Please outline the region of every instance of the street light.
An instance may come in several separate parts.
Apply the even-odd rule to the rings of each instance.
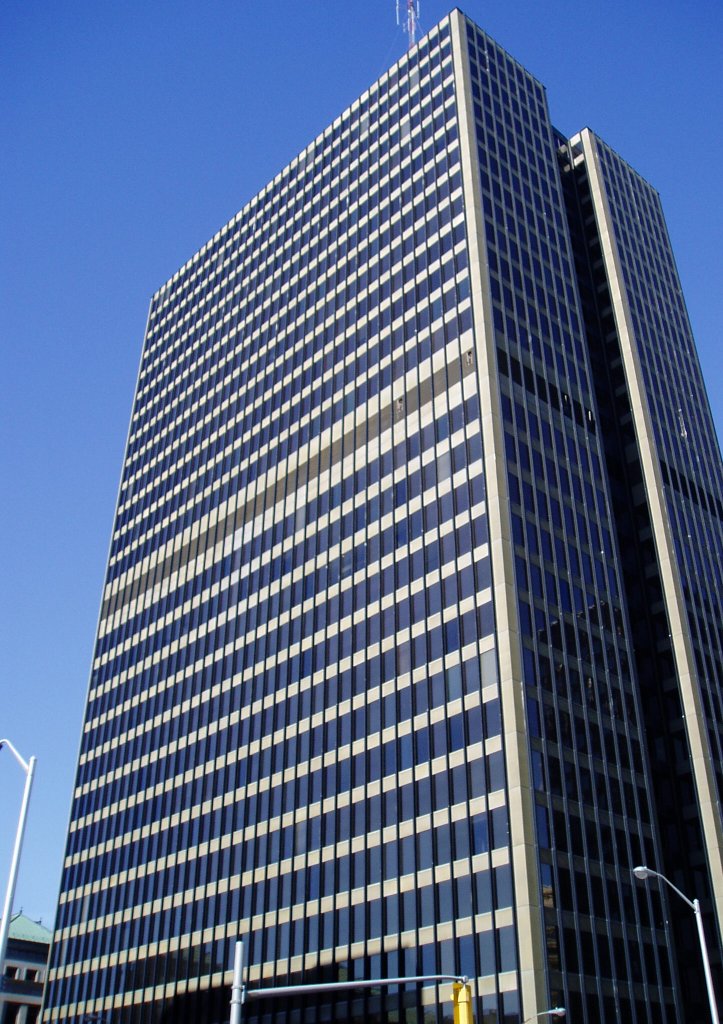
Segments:
[[[528,1024],[528,1022],[547,1016],[558,1018],[566,1017],[566,1007],[553,1007],[553,1008],[546,1010],[525,1019],[521,1024]]]
[[[11,921],[13,899],[19,864],[19,860],[26,820],[30,794],[36,763],[36,757],[31,757],[27,763],[8,739],[1,739],[0,748],[7,747],[26,775],[24,792],[15,840],[5,901],[0,928],[0,987],[4,976],[4,965]],[[0,1011],[4,998],[2,988],[0,988]]]
[[[696,898],[692,901],[666,877],[660,873],[645,866],[638,866],[633,869],[634,876],[640,880],[646,880],[651,877],[656,877],[664,882],[693,910],[696,920],[709,1002],[713,1024],[719,1024],[719,1018],[716,1004],[709,958],[707,949],[699,900]]]

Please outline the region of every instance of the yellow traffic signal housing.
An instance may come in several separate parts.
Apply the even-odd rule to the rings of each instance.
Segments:
[[[468,984],[455,983],[453,986],[453,1018],[454,1024],[474,1024],[474,1020],[472,1010],[471,989]]]

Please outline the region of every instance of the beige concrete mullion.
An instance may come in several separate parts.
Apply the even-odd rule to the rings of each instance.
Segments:
[[[717,805],[717,790],[709,739],[688,624],[687,613],[663,489],[663,483],[651,415],[646,394],[643,374],[635,344],[634,331],[609,209],[605,193],[595,137],[589,129],[584,129],[580,134],[596,219],[628,390],[648,506],[650,513],[673,649],[707,856],[711,874],[714,904],[719,929],[723,934],[723,833]]]
[[[504,437],[496,362],[494,330],[488,281],[484,222],[475,143],[476,136],[463,14],[455,10],[450,17],[460,126],[461,153],[475,341],[475,361],[477,365],[493,583],[493,594],[500,675],[499,682],[503,720],[512,867],[513,871],[522,1014],[525,1019],[541,1012],[547,1007],[546,963],[535,827],[534,797],[529,764],[526,712],[521,675],[520,635],[516,599],[508,490],[504,454]]]

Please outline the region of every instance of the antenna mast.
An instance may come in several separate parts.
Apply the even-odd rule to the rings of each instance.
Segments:
[[[409,40],[408,48],[410,49],[415,45],[420,13],[419,4],[419,0],[405,0],[406,4],[406,30]],[[400,0],[396,0],[396,7],[397,25],[401,24],[400,19]]]

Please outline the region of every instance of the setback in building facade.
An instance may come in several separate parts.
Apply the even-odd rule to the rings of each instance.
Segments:
[[[707,1013],[693,916],[630,871],[646,863],[702,899],[714,964],[720,966],[723,619],[720,454],[657,193],[587,129],[569,141],[552,129],[543,86],[457,10],[430,32],[229,222],[152,298],[123,471],[90,684],[43,1019],[79,1022],[91,1015],[114,1024],[227,1020],[234,942],[245,939],[249,986],[461,972],[472,977],[477,1022],[516,1022],[562,1003],[574,1024],[698,1022]],[[445,988],[426,986],[352,993],[338,1000],[247,1001],[245,1019],[282,1022],[338,1020],[428,1022],[452,1019]]]

